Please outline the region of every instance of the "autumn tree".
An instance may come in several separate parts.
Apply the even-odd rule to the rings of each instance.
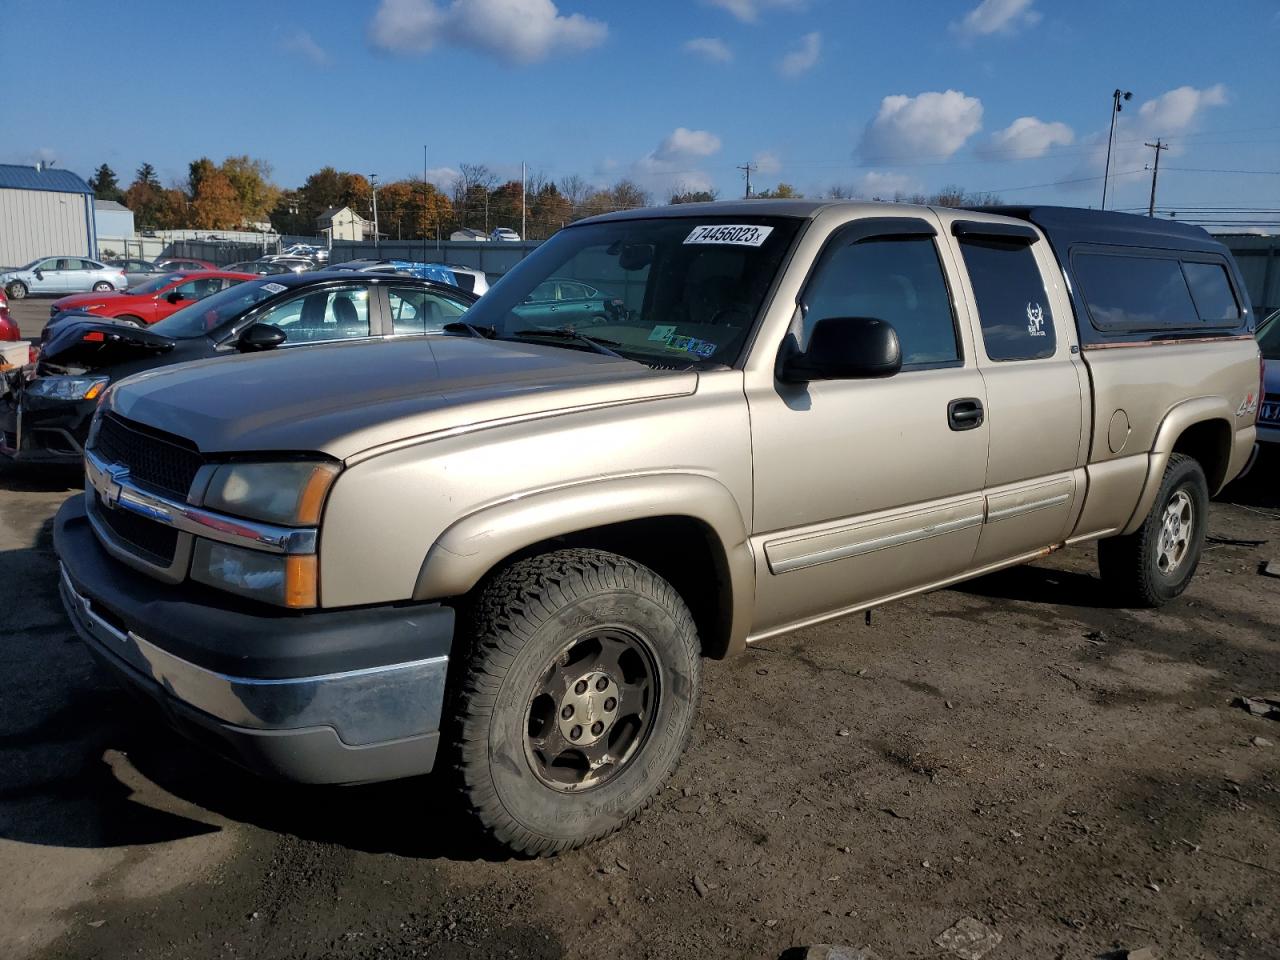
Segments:
[[[160,228],[161,211],[165,204],[164,193],[154,167],[148,163],[143,163],[136,172],[134,181],[125,192],[123,202],[134,214],[136,225],[141,228]]]
[[[530,190],[527,235],[524,239],[545,239],[553,234],[574,218],[573,204],[553,182],[540,183],[536,191]]]
[[[302,187],[296,191],[299,218],[305,223],[307,233],[315,233],[317,217],[331,207],[350,207],[362,216],[370,216],[372,190],[368,180],[360,174],[337,170],[330,165],[308,176]]]
[[[236,194],[242,221],[249,223],[266,221],[278,202],[282,191],[270,181],[272,167],[268,162],[245,155],[227,157],[219,168],[230,182]]]
[[[104,162],[97,169],[94,176],[89,179],[88,184],[93,189],[96,200],[121,201],[124,192],[120,188],[116,173]]]
[[[234,229],[242,223],[240,199],[230,178],[218,168],[201,168],[198,178],[194,175],[194,163],[192,181],[196,184],[191,197],[190,226],[197,229]]]

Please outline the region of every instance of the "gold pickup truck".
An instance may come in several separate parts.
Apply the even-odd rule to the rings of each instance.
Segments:
[[[87,444],[85,494],[66,503],[54,524],[64,604],[86,644],[191,738],[254,770],[311,783],[365,782],[442,770],[432,785],[460,788],[483,829],[515,852],[561,851],[616,830],[650,801],[677,764],[694,724],[702,657],[731,657],[758,640],[1100,539],[1101,578],[1130,604],[1156,606],[1183,592],[1200,559],[1210,496],[1247,468],[1254,451],[1261,367],[1247,295],[1228,251],[1199,228],[1117,214],[1057,208],[944,209],[876,203],[756,201],[630,211],[576,223],[536,249],[443,335],[204,360],[136,374],[105,393]]]

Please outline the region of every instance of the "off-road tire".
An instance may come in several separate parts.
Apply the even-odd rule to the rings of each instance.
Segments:
[[[465,804],[491,839],[520,855],[549,856],[606,836],[636,817],[654,798],[677,765],[692,733],[700,683],[700,642],[688,607],[673,587],[653,571],[622,556],[594,549],[566,549],[514,562],[486,583],[463,618],[463,655],[467,657],[451,703],[452,722],[445,725],[453,756],[452,769]],[[574,794],[549,787],[535,770],[526,748],[530,702],[567,643],[608,625],[623,628],[645,638],[658,677],[656,706],[646,737],[612,778]]]
[[[1102,579],[1118,601],[1127,606],[1155,608],[1173,600],[1185,590],[1193,577],[1202,552],[1207,523],[1209,496],[1207,481],[1198,460],[1181,454],[1172,454],[1150,511],[1137,531],[1132,534],[1104,539],[1098,545],[1099,567]],[[1191,530],[1186,552],[1179,563],[1166,574],[1159,566],[1160,546],[1165,512],[1181,493],[1189,499],[1192,511]]]
[[[28,288],[22,281],[13,281],[6,288],[9,298],[16,300],[24,299],[28,293]]]

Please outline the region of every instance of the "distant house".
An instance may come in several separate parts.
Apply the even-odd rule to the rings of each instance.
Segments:
[[[464,227],[452,232],[449,239],[456,242],[484,242],[491,241],[491,237],[487,233],[471,228]]]
[[[133,239],[135,231],[134,215],[126,206],[114,201],[94,199],[94,216],[96,232],[100,242],[110,240]]]
[[[0,264],[19,265],[42,256],[64,255],[97,256],[92,191],[83,179],[70,171],[52,168],[44,163],[33,166],[0,164]]]
[[[360,241],[373,236],[374,231],[372,222],[362,217],[346,205],[342,207],[330,207],[315,220],[320,234],[331,240],[339,240]]]

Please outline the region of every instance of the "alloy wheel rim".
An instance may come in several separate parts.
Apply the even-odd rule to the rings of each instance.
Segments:
[[[566,644],[541,677],[525,708],[525,753],[531,769],[541,782],[558,792],[573,793],[599,787],[617,777],[639,755],[653,729],[660,692],[660,675],[649,642],[628,628],[608,627],[593,629]]]
[[[1194,508],[1190,497],[1185,490],[1178,490],[1169,499],[1162,514],[1160,531],[1157,544],[1157,566],[1162,574],[1169,575],[1180,567],[1190,551],[1194,517]]]

